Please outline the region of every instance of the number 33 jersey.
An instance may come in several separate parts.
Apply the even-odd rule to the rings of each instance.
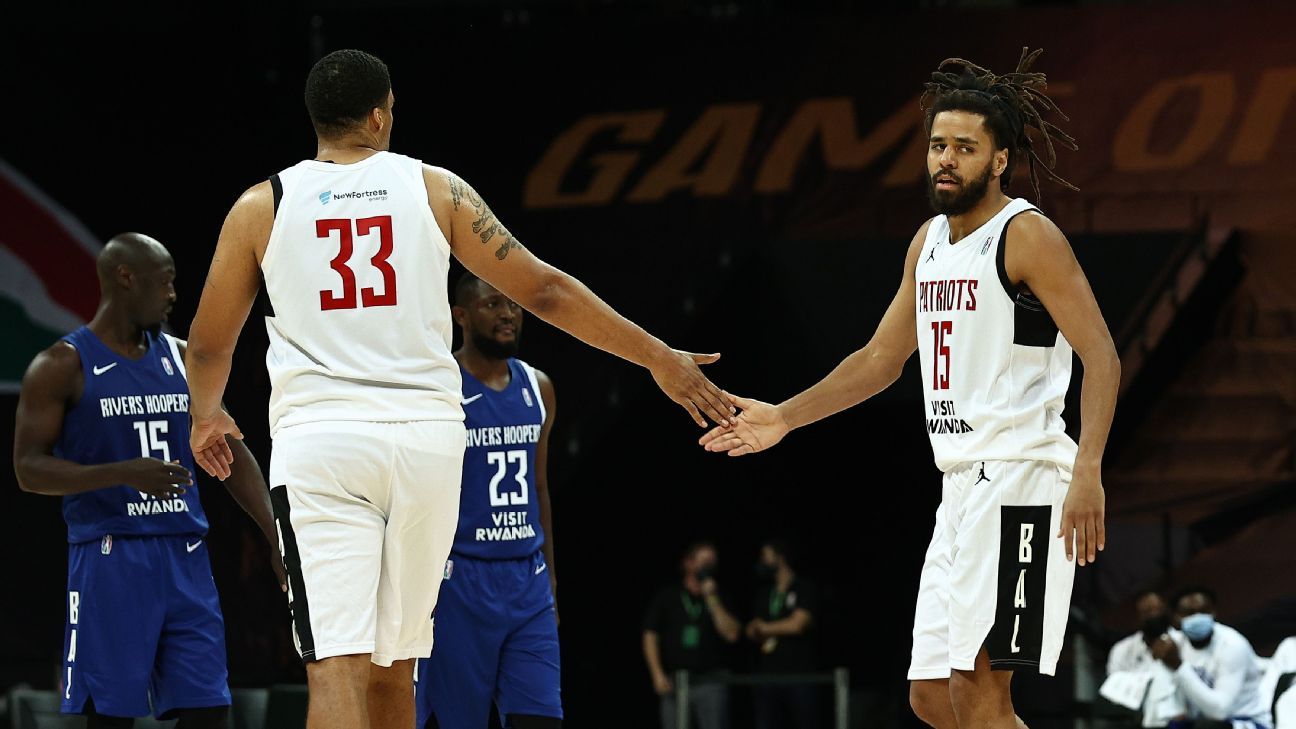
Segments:
[[[938,468],[945,472],[962,463],[991,460],[1025,460],[1054,462],[1068,471],[1073,468],[1077,446],[1066,433],[1062,413],[1071,373],[1072,349],[1038,299],[1008,280],[1005,268],[1005,241],[1007,226],[1016,215],[1037,209],[1023,199],[1013,199],[986,223],[957,242],[950,244],[948,219],[943,214],[931,220],[915,272],[917,337],[924,388],[925,422]]]
[[[462,371],[464,412],[467,441],[464,459],[459,521],[452,553],[476,559],[519,559],[534,554],[544,542],[535,484],[537,446],[546,415],[534,369],[522,361],[510,358],[508,362],[511,376],[509,384],[503,391],[493,390],[466,371]]]
[[[270,305],[266,318],[269,343],[266,359],[272,387],[269,412],[271,432],[287,426],[320,421],[400,421],[461,420],[459,368],[450,353],[452,330],[447,288],[450,248],[429,206],[421,161],[387,152],[379,152],[359,162],[345,165],[306,160],[272,177],[276,216],[261,266]]]

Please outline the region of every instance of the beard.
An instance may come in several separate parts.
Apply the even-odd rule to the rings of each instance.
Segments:
[[[952,174],[944,171],[928,177],[927,191],[929,202],[936,213],[951,216],[963,215],[972,210],[985,196],[991,177],[991,165],[987,164],[983,174],[979,177],[971,180],[955,177],[960,184],[955,191],[944,191],[936,189],[935,176],[943,174]]]
[[[474,330],[471,334],[475,348],[487,357],[498,359],[506,359],[517,355],[519,348],[519,337],[516,333],[511,342],[501,342],[491,337],[482,334]]]

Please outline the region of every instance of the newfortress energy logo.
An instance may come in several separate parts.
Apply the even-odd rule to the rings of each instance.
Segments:
[[[356,199],[370,201],[379,201],[388,199],[388,192],[384,189],[377,189],[377,190],[343,192],[324,191],[318,194],[321,205],[327,205],[330,201],[337,200],[352,200]]]

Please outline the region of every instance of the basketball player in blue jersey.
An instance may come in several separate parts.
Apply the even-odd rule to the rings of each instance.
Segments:
[[[185,343],[160,331],[175,299],[175,268],[171,256],[157,240],[138,234],[125,234],[108,241],[97,260],[102,299],[93,320],[35,357],[24,378],[16,418],[14,461],[19,485],[26,492],[61,496],[68,530],[69,564],[62,698],[62,712],[87,714],[90,729],[128,729],[138,716],[177,717],[181,729],[225,728],[229,703],[223,621],[204,538],[208,525],[192,476],[194,465],[189,443],[189,394],[183,362]],[[251,454],[240,443],[233,445],[240,456],[228,490],[272,541],[275,537],[267,487]],[[283,569],[276,553],[272,562],[283,586]]]
[[[557,729],[561,727],[560,662],[555,600],[557,592],[546,463],[555,406],[554,386],[545,374],[516,358],[523,321],[523,310],[501,292],[467,272],[455,286],[453,317],[463,334],[463,346],[453,353],[461,369],[467,439],[458,525],[435,614],[436,642],[431,658],[419,660],[416,675],[417,728],[426,729],[485,729],[493,700],[507,729]]]
[[[929,197],[938,215],[922,225],[910,245],[900,288],[870,342],[812,387],[777,406],[739,397],[733,401],[744,409],[735,428],[711,430],[701,441],[708,450],[741,456],[773,447],[790,431],[867,400],[893,383],[914,351],[920,351],[928,429],[938,469],[944,472],[942,501],[920,579],[909,673],[911,704],[919,718],[937,729],[1013,729],[1017,724],[1009,687],[1015,669],[1053,675],[1064,638],[1076,558],[1084,566],[1104,547],[1104,498],[1100,470],[1120,380],[1120,364],[1105,321],[1064,234],[1029,202],[1005,195],[1018,161],[1028,164],[1038,200],[1037,170],[1059,181],[1052,171],[1054,143],[1075,149],[1074,141],[1040,116],[1056,109],[1044,93],[1045,76],[1030,69],[1039,52],[1023,52],[1016,72],[1001,76],[959,58],[945,61],[926,87]],[[1065,432],[1062,414],[1074,350],[1084,364],[1081,440],[1076,444]],[[943,70],[946,65],[963,66],[960,74]]]

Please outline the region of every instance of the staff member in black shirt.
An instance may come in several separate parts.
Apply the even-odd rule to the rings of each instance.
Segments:
[[[762,546],[757,569],[765,585],[757,591],[753,609],[754,618],[746,627],[745,635],[759,646],[757,672],[785,674],[814,672],[818,667],[813,629],[819,606],[819,594],[813,582],[797,575],[793,569],[794,559],[790,545],[780,540],[770,540]],[[755,716],[757,729],[821,729],[819,722],[821,698],[820,687],[813,685],[761,685],[755,689]]]
[[[688,546],[681,563],[682,583],[662,588],[650,605],[644,622],[643,651],[652,679],[654,690],[660,697],[662,729],[675,729],[676,705],[672,676],[675,671],[686,670],[699,676],[725,669],[724,644],[737,642],[741,625],[724,606],[718,592],[714,576],[718,561],[716,549],[710,542],[698,542]],[[690,706],[699,729],[728,729],[728,692],[726,686],[701,684],[690,687]]]

